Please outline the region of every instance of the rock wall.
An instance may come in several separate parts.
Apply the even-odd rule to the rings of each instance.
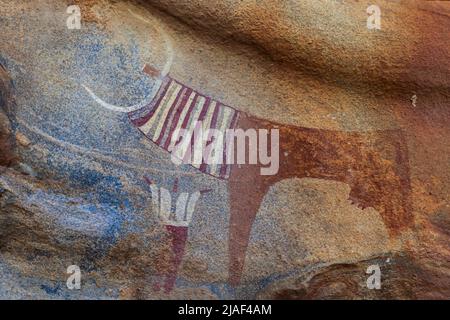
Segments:
[[[400,1],[377,1],[381,11],[381,29],[367,29],[367,1],[220,1],[186,0],[108,1],[75,1],[81,12],[81,29],[68,29],[67,22],[73,13],[66,10],[74,1],[53,0],[23,1],[0,0],[0,151],[0,297],[10,299],[254,299],[448,299],[450,295],[449,204],[450,127],[449,90],[450,58],[450,7],[446,2]],[[280,129],[280,170],[275,176],[260,176],[260,167],[247,164],[233,167],[228,180],[206,174],[189,165],[176,165],[168,151],[141,133],[130,115],[116,110],[140,103],[158,89],[157,75],[166,72],[187,88],[240,112],[239,128]],[[172,199],[172,214],[179,202],[186,205],[192,199],[192,217],[179,221],[159,210],[165,199]],[[69,289],[67,267],[77,265],[81,272],[81,289]],[[369,289],[367,269],[377,265],[381,272],[381,289]]]

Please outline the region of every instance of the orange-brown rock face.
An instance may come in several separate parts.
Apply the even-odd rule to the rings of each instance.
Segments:
[[[360,85],[386,89],[393,87],[406,89],[411,86],[428,87],[449,85],[448,72],[450,65],[448,60],[449,48],[442,44],[447,42],[448,20],[447,5],[442,2],[410,1],[403,3],[388,0],[377,3],[381,11],[381,28],[379,32],[366,28],[360,28],[366,23],[368,3],[359,1],[331,1],[327,2],[291,1],[280,2],[275,0],[253,1],[208,1],[148,0],[147,2],[171,14],[193,26],[214,32],[223,37],[231,37],[254,45],[270,55],[275,61],[282,61],[311,75],[320,77],[322,80],[352,82],[354,86]]]
[[[82,28],[69,30],[66,0],[8,1],[0,10],[0,118],[0,298],[227,299],[449,299],[450,291],[450,2],[378,0],[376,9],[365,1],[243,0],[138,0],[134,1],[78,0]],[[228,178],[222,179],[191,166],[173,163],[168,148],[160,148],[164,130],[190,125],[190,113],[219,124],[226,116],[209,114],[210,101],[238,110],[237,128],[245,130],[279,130],[279,169],[272,175],[261,175],[262,164],[232,164]],[[175,87],[157,103],[150,96],[158,92],[158,78],[167,75],[186,86],[179,93]],[[79,266],[83,278],[80,291],[66,287],[69,265]],[[130,121],[126,114],[144,114],[145,125]],[[379,284],[371,272],[380,270]],[[164,105],[159,114],[151,105]]]

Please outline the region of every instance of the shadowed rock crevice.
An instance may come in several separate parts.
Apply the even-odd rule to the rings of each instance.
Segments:
[[[10,119],[8,118],[8,114],[11,114],[12,110],[13,103],[12,90],[12,84],[11,80],[4,67],[0,63],[0,166],[4,166],[8,167],[14,165],[17,161],[17,157],[15,153],[15,145],[13,136],[12,131]]]
[[[436,287],[432,284],[440,277],[437,273],[418,264],[416,259],[409,254],[400,253],[382,257],[375,257],[368,260],[351,263],[336,264],[316,270],[308,279],[299,278],[295,280],[290,279],[291,284],[297,283],[297,287],[293,286],[280,289],[275,284],[258,298],[287,299],[304,299],[308,300],[327,299],[446,299],[450,293],[449,288],[450,277],[444,276]],[[381,289],[367,289],[366,282],[368,276],[366,272],[369,266],[379,266],[381,273]],[[282,282],[279,287],[283,287]]]

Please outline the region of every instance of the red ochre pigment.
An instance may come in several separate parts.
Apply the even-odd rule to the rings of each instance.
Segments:
[[[216,178],[228,180],[230,212],[229,241],[229,284],[238,285],[241,279],[252,225],[265,195],[271,186],[284,179],[293,178],[314,178],[332,180],[347,183],[350,187],[350,200],[360,208],[372,207],[380,214],[391,236],[395,237],[404,229],[411,225],[413,220],[410,198],[411,191],[407,145],[402,130],[383,130],[364,132],[352,132],[307,128],[273,122],[251,116],[232,108],[227,120],[233,129],[279,130],[279,169],[276,175],[261,175],[261,164],[228,164],[217,171]],[[171,134],[172,128],[178,124],[170,121],[181,121],[179,115],[183,108],[188,108],[187,115],[193,114],[192,108],[200,96],[204,102],[195,108],[201,108],[200,119],[214,104],[215,108],[210,128],[214,128],[216,116],[225,112],[218,107],[230,108],[205,96],[178,82],[178,92],[172,103],[162,107],[169,108],[165,118],[157,119],[164,122],[165,131]],[[176,271],[181,261],[187,234],[187,228],[167,227],[172,236],[173,260],[172,269],[166,283],[166,290],[172,289],[176,276]],[[174,81],[168,76],[152,104],[130,114],[131,122],[141,129],[153,116],[167,92],[168,83]],[[155,142],[152,136],[144,133],[149,139],[167,151],[169,137],[165,137],[163,131]],[[211,174],[211,169],[203,165],[199,169],[202,173]],[[196,98],[187,104],[186,95],[192,95]],[[164,135],[164,144],[160,137]],[[235,156],[237,152],[235,143]]]

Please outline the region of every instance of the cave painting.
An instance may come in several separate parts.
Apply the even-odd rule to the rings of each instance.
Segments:
[[[201,196],[210,190],[202,190],[191,193],[183,192],[179,192],[178,187],[178,177],[175,181],[172,190],[157,186],[148,176],[144,176],[144,179],[150,187],[152,199],[152,203],[154,212],[158,212],[161,223],[165,226],[171,240],[171,255],[169,258],[169,265],[167,269],[163,270],[165,281],[163,286],[165,293],[169,293],[173,289],[177,276],[178,269],[182,261],[185,249],[188,232],[188,228],[191,222],[197,203]],[[159,283],[155,283],[154,288],[158,292],[161,288]]]
[[[192,151],[192,148],[181,148],[177,146],[183,144],[181,140],[177,141],[178,135],[176,134],[181,128],[193,132],[197,123],[202,123],[204,127],[224,130],[235,127],[238,121],[239,112],[220,103],[202,95],[190,88],[176,81],[169,77],[165,77],[158,92],[152,102],[139,110],[129,113],[130,120],[147,138],[154,142],[165,150],[171,152],[175,149],[185,149],[186,152],[181,152],[180,157],[184,159],[192,156],[192,152],[187,152],[188,149]],[[194,166],[202,172],[207,173],[219,178],[229,178],[230,166],[225,163],[219,164],[207,164],[206,159],[202,159],[203,161]],[[186,140],[189,144],[194,146],[202,144],[199,141],[195,141],[193,135]],[[226,155],[226,148],[222,148],[224,158]]]
[[[365,132],[353,132],[308,128],[282,124],[252,116],[223,104],[186,86],[166,75],[162,75],[147,65],[143,71],[152,76],[159,76],[160,86],[151,101],[141,108],[128,112],[131,123],[149,139],[167,152],[171,152],[170,144],[177,138],[172,137],[177,127],[186,127],[198,120],[205,120],[209,128],[230,128],[246,130],[279,130],[279,169],[275,175],[261,175],[262,163],[209,165],[204,162],[195,167],[201,172],[228,181],[230,213],[229,238],[229,284],[239,285],[243,270],[251,229],[257,213],[265,195],[271,186],[284,179],[305,177],[332,180],[346,183],[351,187],[350,200],[361,209],[371,207],[379,212],[391,236],[395,237],[412,223],[410,196],[411,190],[410,184],[407,145],[402,131],[397,129]],[[177,230],[173,248],[182,246],[177,243],[185,242],[186,232]],[[224,158],[229,150],[224,146],[222,151]],[[236,143],[234,153],[238,152]],[[103,106],[108,105],[102,101]]]

